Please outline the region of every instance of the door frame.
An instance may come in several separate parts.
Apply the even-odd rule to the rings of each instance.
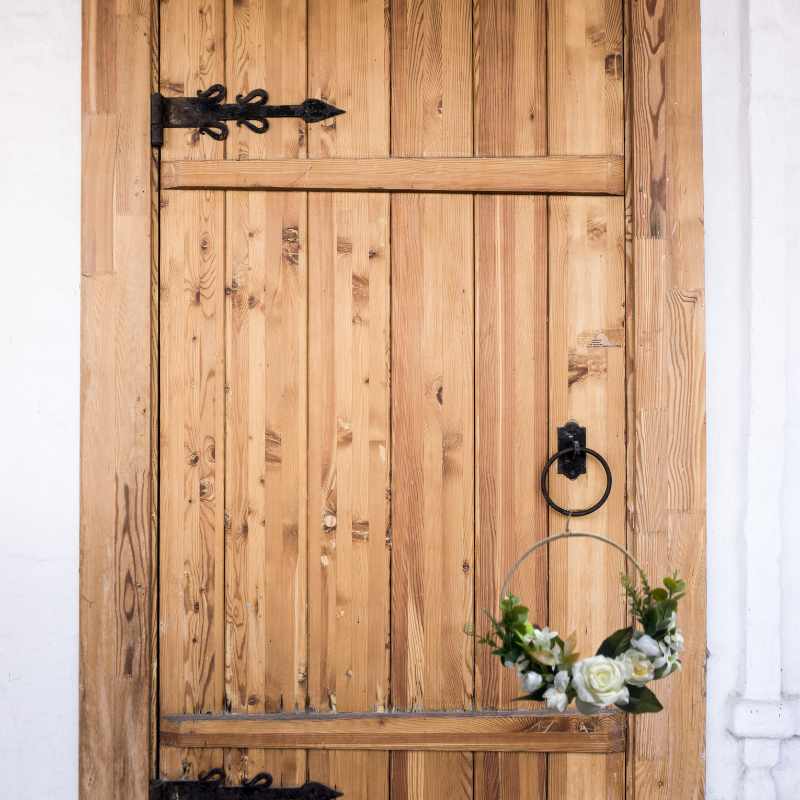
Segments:
[[[116,5],[102,0],[83,0],[81,264],[80,693],[79,795],[82,800],[147,798],[149,781],[156,776],[157,733],[158,383],[158,152],[150,147],[149,95],[158,89],[158,1]],[[642,724],[649,738],[638,742],[631,717],[626,779],[627,797],[703,797],[705,781],[705,515],[705,353],[700,0],[625,0],[626,253],[628,544],[655,577],[674,567],[692,580],[682,613],[690,644],[680,677],[673,677],[658,725]]]

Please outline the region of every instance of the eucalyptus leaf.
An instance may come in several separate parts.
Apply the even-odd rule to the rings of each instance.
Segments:
[[[658,680],[665,676],[665,675],[669,670],[671,666],[668,662],[654,671],[654,680]]]
[[[645,686],[635,686],[629,685],[629,703],[624,705],[617,703],[617,707],[631,714],[654,713],[661,711],[663,707],[654,693]]]
[[[570,656],[574,651],[577,644],[577,629],[571,633],[564,645],[563,650],[566,657]]]
[[[670,592],[675,593],[677,590],[677,582],[670,577],[665,577],[663,581],[664,585]]]
[[[633,632],[632,628],[624,628],[617,631],[603,641],[595,655],[613,658],[622,653],[626,652],[630,645]]]
[[[652,591],[652,595],[653,599],[657,602],[662,602],[668,599],[669,596],[668,593],[665,589],[658,587]]]
[[[547,651],[535,651],[531,653],[532,657],[541,663],[550,666],[555,666],[557,662],[554,656],[551,652]]]

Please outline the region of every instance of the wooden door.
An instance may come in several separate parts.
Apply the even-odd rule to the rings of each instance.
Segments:
[[[624,714],[556,717],[512,700],[519,692],[513,674],[463,632],[468,623],[483,627],[482,608],[496,611],[504,576],[521,550],[563,527],[563,517],[549,511],[537,488],[541,467],[556,447],[556,428],[572,418],[587,426],[589,446],[606,456],[615,477],[610,499],[583,527],[626,544],[626,296],[622,0],[167,0],[160,9],[160,90],[167,96],[188,96],[221,82],[231,97],[263,87],[274,104],[321,97],[347,113],[319,124],[274,119],[263,136],[234,124],[222,143],[193,131],[167,130],[163,153],[160,205],[160,434],[159,773],[173,780],[222,766],[234,784],[267,769],[280,786],[315,780],[337,787],[348,798],[623,798],[626,772]],[[582,652],[595,651],[603,637],[625,623],[616,577],[626,564],[616,552],[583,540],[554,546],[525,565],[513,584],[540,622],[567,634],[577,626]],[[603,493],[603,470],[594,463],[574,485],[553,479],[556,500],[577,508]]]

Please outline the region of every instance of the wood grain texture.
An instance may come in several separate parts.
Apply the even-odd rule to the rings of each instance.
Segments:
[[[473,644],[462,628],[473,619],[474,519],[474,398],[473,205],[471,197],[462,195],[394,195],[392,200],[393,262],[392,321],[393,406],[392,533],[392,697],[395,710],[471,709],[473,693]],[[468,769],[461,759],[455,772],[447,757],[404,755],[392,764],[392,797],[421,797],[455,789],[444,782]],[[470,754],[469,781],[458,786],[471,797],[472,767]]]
[[[680,610],[681,625],[687,635],[682,671],[654,687],[665,707],[656,726],[649,719],[637,723],[633,777],[637,798],[703,797],[705,792],[704,740],[705,720],[705,336],[703,249],[702,140],[699,2],[683,0],[673,4],[658,2],[632,5],[633,68],[634,241],[636,328],[635,420],[636,426],[636,477],[634,508],[637,553],[651,579],[657,580],[676,568],[689,586]]]
[[[309,776],[313,779],[344,793],[348,797],[362,798],[366,800],[389,797],[390,770],[389,766],[390,756],[389,751],[361,750],[355,749],[328,751],[311,748],[308,752]]]
[[[500,592],[509,569],[524,550],[547,535],[547,506],[539,493],[531,490],[538,484],[539,465],[547,460],[547,202],[545,197],[478,196],[475,200],[476,267],[476,576],[476,626],[482,635],[488,624],[482,608],[498,617]],[[546,796],[546,758],[511,754],[475,757],[475,782],[491,795],[496,791],[512,796],[526,787],[532,797]],[[475,699],[477,709],[512,708],[520,693],[515,672],[504,668],[487,647],[476,648]],[[547,554],[528,560],[517,572],[510,590],[522,597],[531,610],[531,618],[543,626],[547,617]]]
[[[548,5],[548,28],[547,47],[548,69],[548,141],[550,155],[568,155],[622,154],[624,149],[623,94],[623,2],[619,0],[549,0]]]
[[[312,236],[312,282],[310,286],[309,461],[309,632],[310,636],[309,705],[314,711],[384,711],[389,701],[390,525],[390,381],[389,320],[390,304],[389,197],[371,194],[309,194],[309,223]],[[315,172],[321,159],[357,159],[390,155],[389,46],[389,9],[386,0],[310,0],[309,5],[309,94],[346,110],[345,114],[309,127],[309,167]],[[309,768],[315,778],[336,786],[354,800],[388,800],[389,764],[388,752],[310,753]]]
[[[547,512],[542,497],[530,488],[536,485],[538,466],[547,456],[547,210],[545,197],[476,196],[475,200],[476,304],[476,626],[485,626],[484,607],[496,614],[503,580],[515,559],[523,550],[547,534]],[[478,0],[474,4],[474,154],[495,157],[545,156],[547,152],[546,0]],[[547,789],[547,759],[544,755],[520,752],[476,752],[473,779],[475,798],[545,798]],[[475,697],[476,708],[511,708],[519,692],[515,674],[503,668],[486,647],[476,648]],[[512,590],[524,597],[539,625],[547,619],[547,553],[525,564],[517,573]],[[560,191],[563,187],[542,187],[533,191]]]
[[[257,88],[266,90],[269,104],[297,104],[306,99],[306,3],[293,0],[224,0],[224,36],[225,83],[228,93],[227,102],[235,102],[236,95],[246,95]],[[269,128],[267,134],[258,134],[234,123],[228,123],[229,135],[225,143],[226,158],[235,160],[267,157],[304,158],[306,151],[306,123],[300,119],[269,119]]]
[[[152,616],[154,607],[152,497],[153,354],[151,350],[151,249],[158,236],[152,225],[151,161],[147,99],[151,89],[151,54],[155,45],[151,9],[86,1],[83,5],[82,98],[81,333],[80,590],[79,797],[83,800],[145,796],[150,775],[150,723],[153,661]]]
[[[623,159],[618,156],[598,157],[482,158],[435,158],[321,159],[294,161],[280,160],[242,161],[172,161],[162,163],[163,188],[223,188],[240,189],[267,188],[317,190],[359,190],[376,191],[538,193],[597,194],[623,194]]]
[[[604,455],[616,479],[607,503],[590,517],[573,522],[573,529],[600,533],[624,546],[626,542],[625,487],[625,309],[624,208],[622,199],[552,197],[549,201],[549,290],[550,452],[557,451],[556,428],[572,418],[587,428],[587,445]],[[572,542],[560,542],[550,547],[550,626],[565,636],[578,626],[578,650],[584,654],[594,653],[608,633],[625,626],[625,611],[619,590],[619,572],[627,570],[623,556],[604,544],[583,539]],[[593,798],[622,797],[624,793],[624,756],[597,758],[581,755],[559,755],[550,757],[549,782],[551,796]],[[606,476],[597,461],[587,459],[587,474],[571,483],[551,470],[549,485],[554,501],[566,508],[587,508],[602,495]],[[551,511],[550,534],[562,532],[566,520]]]
[[[309,0],[309,96],[322,99],[347,113],[309,126],[309,155],[312,159],[345,157],[352,158],[387,156],[389,152],[389,10],[387,0]]]
[[[160,4],[160,91],[166,97],[191,97],[217,83],[225,84],[225,0],[170,0]],[[166,129],[160,155],[166,159],[203,159],[224,158],[226,142],[199,133],[198,129]],[[228,102],[234,101],[230,85]]]
[[[234,712],[305,711],[306,647],[306,566],[307,334],[306,197],[301,193],[228,193],[227,202],[226,304],[227,308],[226,521],[226,708]]]
[[[459,194],[453,197],[393,195],[393,235],[399,236],[393,282],[393,362],[395,375],[393,431],[393,478],[392,687],[394,708],[462,708],[470,705],[473,688],[473,648],[464,642],[463,624],[473,616],[474,504],[473,248],[472,199]],[[468,0],[399,0],[392,5],[392,155],[402,157],[470,156],[473,152],[472,9]],[[473,797],[473,760],[471,754],[398,753],[392,757],[392,798]]]
[[[218,747],[289,748],[323,750],[409,750],[446,752],[480,750],[499,752],[516,751],[529,753],[562,751],[592,753],[621,752],[624,748],[626,716],[616,709],[585,718],[573,711],[565,714],[526,711],[447,713],[421,713],[289,715],[206,715],[161,717],[160,724],[162,743],[170,747]]]
[[[656,0],[643,8],[636,2],[632,15],[632,74],[635,169],[634,214],[636,236],[664,239],[666,231],[666,107],[665,63],[667,55],[666,34],[666,0]]]
[[[310,216],[316,223],[311,239],[311,258],[314,265],[310,285],[309,342],[309,593],[315,604],[309,611],[310,658],[309,665],[309,702],[311,711],[385,711],[389,693],[389,600],[390,523],[389,480],[391,459],[389,420],[389,205],[387,195],[341,194],[316,194],[310,197]]]
[[[268,772],[273,778],[273,786],[300,786],[309,780],[308,755],[306,751],[301,749],[264,749],[231,747],[225,750],[225,768],[228,784],[240,785],[246,780],[251,780],[261,772]]]
[[[469,156],[473,151],[472,52],[472,3],[468,0],[393,0],[391,7],[392,155],[402,157]]]
[[[474,0],[474,40],[473,51],[474,73],[474,151],[476,156],[542,156],[547,154],[546,0]]]
[[[626,388],[626,426],[625,433],[626,455],[626,547],[632,554],[637,552],[633,513],[636,479],[636,449],[635,442],[636,420],[636,329],[634,239],[634,200],[633,140],[632,43],[631,0],[623,0],[624,27],[623,48],[624,92],[624,125],[625,191],[624,195],[625,217],[625,306],[626,364],[625,372]],[[626,800],[635,800],[635,753],[636,721],[635,716],[630,716],[626,748],[625,778]],[[633,572],[629,563],[628,574]]]
[[[224,476],[222,466],[224,462],[224,197],[220,192],[195,192],[183,194],[161,204],[161,395],[160,438],[161,449],[160,622],[160,709],[166,713],[221,713],[224,699]],[[210,762],[221,766],[222,753],[209,755]]]

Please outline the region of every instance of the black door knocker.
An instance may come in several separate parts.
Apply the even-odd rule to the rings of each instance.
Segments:
[[[612,476],[610,468],[605,459],[597,452],[586,447],[586,428],[580,426],[574,421],[568,421],[565,426],[558,428],[558,452],[549,458],[543,470],[541,478],[541,490],[549,506],[560,513],[566,516],[570,515],[574,517],[586,516],[598,510],[608,499],[612,486]],[[593,456],[599,461],[605,470],[607,482],[604,494],[596,504],[587,509],[570,511],[559,506],[551,498],[548,491],[547,483],[549,470],[553,463],[558,459],[558,472],[571,480],[575,480],[582,474],[586,473],[586,454]]]

